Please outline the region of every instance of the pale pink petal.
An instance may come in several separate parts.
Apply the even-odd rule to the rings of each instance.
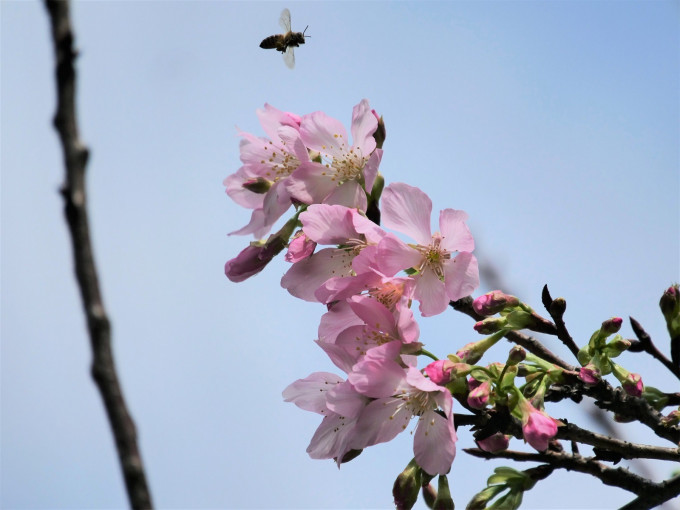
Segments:
[[[357,417],[369,401],[369,399],[358,393],[356,391],[348,381],[340,384],[335,385],[332,390],[328,392],[326,406],[332,411],[338,414],[348,417]]]
[[[356,296],[349,299],[349,304],[352,309],[370,328],[388,333],[391,336],[396,339],[398,336],[398,331],[396,327],[396,321],[393,315],[383,304],[369,296]]]
[[[317,244],[306,236],[303,231],[299,231],[297,235],[289,242],[288,250],[284,258],[288,262],[293,263],[298,262],[312,255],[315,249]]]
[[[359,275],[373,271],[377,267],[378,247],[375,245],[370,245],[363,248],[356,257],[352,260],[352,267],[356,274]]]
[[[376,143],[373,136],[378,126],[378,121],[375,115],[370,108],[368,100],[364,99],[353,108],[351,131],[353,143],[354,147],[360,147],[365,157],[376,149]]]
[[[427,411],[419,419],[414,438],[414,453],[416,461],[421,468],[430,475],[444,475],[448,473],[456,454],[456,444],[457,436],[451,419],[446,419],[434,411]]]
[[[461,252],[454,258],[448,261],[444,266],[446,293],[448,299],[455,301],[471,294],[479,285],[479,273],[477,259],[470,252]]]
[[[242,166],[238,171],[225,178],[223,182],[226,194],[239,205],[246,208],[253,209],[260,208],[264,199],[264,195],[259,193],[255,193],[243,187],[243,185],[247,180],[258,177],[251,167],[247,166]]]
[[[363,321],[352,311],[348,303],[344,301],[333,304],[327,313],[322,316],[318,330],[319,339],[330,343],[334,343],[339,333],[352,326],[359,325],[363,325]]]
[[[357,232],[364,235],[366,240],[370,244],[377,244],[387,233],[378,225],[356,211],[352,211],[352,221]]]
[[[282,126],[277,131],[278,138],[281,140],[283,146],[287,151],[295,156],[299,162],[309,162],[310,160],[308,151],[302,139],[298,130],[292,127],[286,126]]]
[[[324,341],[316,340],[317,345],[321,347],[335,365],[346,373],[350,373],[356,362],[357,357],[348,353],[344,346],[330,343]]]
[[[416,280],[414,291],[414,298],[420,302],[419,309],[423,317],[436,315],[445,311],[449,302],[444,283],[436,275],[433,271],[426,269]]]
[[[307,210],[301,214],[299,218],[303,226],[303,230],[308,237],[320,244],[333,245],[344,244],[349,239],[356,238],[357,234],[353,222],[351,210],[346,207],[338,205],[314,204],[309,206]]]
[[[377,260],[378,270],[388,276],[392,276],[401,270],[420,265],[423,258],[422,254],[399,239],[393,234],[389,233],[379,242],[378,247]]]
[[[272,139],[276,139],[277,129],[283,125],[291,126],[298,130],[300,121],[296,122],[295,116],[279,110],[269,104],[265,104],[263,109],[257,109],[256,113],[265,132]]]
[[[474,249],[474,240],[465,222],[469,217],[464,211],[451,209],[445,209],[440,212],[440,232],[442,235],[442,241],[441,246],[446,250],[452,252],[458,251],[461,252],[472,252]]]
[[[299,201],[306,204],[320,203],[336,188],[336,183],[327,176],[323,174],[327,168],[317,162],[307,162],[301,164],[285,181],[285,185],[290,195]]]
[[[358,182],[353,180],[350,180],[336,187],[323,199],[323,203],[332,204],[336,204],[365,211],[367,207],[367,202],[366,193]]]
[[[315,291],[327,280],[332,277],[351,274],[351,255],[344,250],[332,248],[326,248],[299,262],[293,264],[286,274],[282,277],[281,284],[291,295],[307,301],[316,302]]]
[[[358,325],[350,327],[338,334],[335,344],[341,347],[346,351],[348,355],[354,359],[353,366],[363,356],[367,354],[368,350],[378,346],[376,339],[370,336],[365,325]]]
[[[403,368],[392,359],[398,355],[401,344],[397,340],[369,350],[365,356],[353,367],[352,372],[348,375],[348,379],[358,392],[367,396],[374,398],[386,397],[394,394],[400,388],[404,387],[405,381],[405,373]],[[394,357],[388,358],[381,356],[385,346],[390,346],[390,350],[396,351]]]
[[[336,277],[328,280],[315,292],[315,296],[319,302],[326,304],[333,301],[342,300],[365,291],[381,278],[380,276],[372,272],[363,272],[357,276],[343,277]],[[358,272],[356,266],[356,261],[359,256],[356,256],[352,263],[354,270]]]
[[[265,214],[262,208],[256,209],[251,213],[251,218],[248,224],[240,229],[231,232],[227,235],[244,235],[260,233],[265,229],[269,230],[265,225]]]
[[[398,313],[397,317],[398,325],[398,335],[404,343],[409,343],[416,342],[419,337],[419,325],[415,319],[411,309],[404,307],[397,307]]]
[[[351,146],[347,138],[347,134],[342,123],[335,119],[330,117],[323,112],[317,111],[302,117],[300,129],[302,138],[308,148],[315,150],[324,154],[340,157],[349,150]]]
[[[432,205],[430,198],[418,188],[402,183],[393,183],[383,190],[381,202],[382,221],[385,227],[401,232],[409,236],[421,245],[428,246],[431,241],[431,233],[430,220]]]
[[[289,385],[283,392],[284,401],[293,403],[302,409],[320,414],[327,414],[326,402],[327,393],[345,380],[335,374],[324,372],[316,372],[304,379],[300,379]]]
[[[342,458],[346,452],[352,449],[348,445],[354,436],[357,422],[356,418],[347,418],[335,413],[325,417],[313,436],[307,449],[309,456],[314,459],[321,459]]]
[[[366,192],[370,194],[377,176],[383,153],[383,149],[375,149],[366,163],[363,170],[365,186]]]
[[[413,415],[411,411],[401,398],[389,397],[375,400],[368,405],[359,416],[354,436],[351,443],[352,448],[360,448],[390,441],[407,427]]]

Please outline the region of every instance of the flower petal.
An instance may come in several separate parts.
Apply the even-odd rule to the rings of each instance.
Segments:
[[[449,302],[446,292],[445,285],[437,276],[434,271],[426,269],[416,280],[414,291],[414,298],[420,302],[419,309],[423,317],[436,315],[441,313],[446,310]]]
[[[440,231],[442,235],[442,242],[441,246],[446,250],[452,252],[456,251],[463,252],[472,252],[474,249],[474,240],[465,222],[468,218],[468,214],[461,210],[445,209],[440,212]]]
[[[382,196],[382,222],[388,228],[396,230],[405,234],[416,240],[419,245],[428,246],[431,241],[431,234],[430,219],[432,208],[432,203],[428,196],[418,188],[410,186],[404,183],[393,183],[384,190]]]
[[[311,239],[321,244],[331,245],[344,244],[349,239],[357,237],[357,233],[354,226],[351,209],[338,205],[313,204],[304,212],[299,217],[306,235]]]
[[[457,256],[446,263],[444,268],[446,292],[448,299],[455,301],[471,294],[479,285],[479,273],[477,259],[470,252],[461,252]]]
[[[360,103],[354,106],[353,111],[351,129],[352,139],[354,147],[360,147],[365,157],[376,149],[376,143],[373,135],[377,129],[378,125],[378,121],[375,114],[371,110],[368,100],[363,99]]]
[[[430,475],[444,475],[449,472],[456,453],[456,445],[457,437],[452,419],[445,418],[433,410],[425,413],[420,418],[414,435],[414,453],[416,461],[420,467]]]
[[[294,296],[307,301],[316,302],[315,291],[327,280],[332,277],[351,274],[351,255],[344,250],[332,248],[327,248],[319,251],[307,258],[292,265],[281,280],[281,286]]]
[[[392,276],[401,270],[418,266],[421,262],[423,258],[422,254],[399,239],[393,234],[389,233],[378,243],[378,251],[376,259],[378,270],[388,276]]]
[[[282,394],[285,402],[292,402],[302,409],[320,414],[327,414],[327,409],[326,405],[327,393],[345,380],[337,375],[326,372],[317,372],[310,375],[306,378],[297,380],[284,389]]]
[[[317,111],[302,117],[300,128],[302,138],[308,148],[326,154],[337,157],[341,157],[344,153],[348,152],[351,146],[347,138],[347,134],[345,129],[341,122],[327,115],[323,112]]]

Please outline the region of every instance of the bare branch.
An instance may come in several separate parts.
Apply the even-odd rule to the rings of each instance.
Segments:
[[[551,316],[554,322],[557,336],[569,349],[576,358],[580,350],[567,330],[563,317],[566,310],[566,302],[564,299],[560,298],[553,300],[549,292],[547,284],[543,287],[542,299],[544,306]]]
[[[677,366],[662,354],[654,344],[649,335],[635,318],[630,317],[631,326],[638,339],[638,345],[629,350],[636,352],[642,351],[646,352],[663,364],[667,368],[680,380],[680,366]]]
[[[49,14],[56,62],[57,109],[54,119],[54,125],[59,135],[63,151],[66,174],[65,182],[61,190],[65,205],[65,213],[73,247],[75,271],[83,303],[93,354],[92,375],[100,391],[114,436],[131,506],[136,509],[152,508],[151,498],[137,443],[135,426],[126,406],[115,369],[111,344],[111,326],[105,311],[100,291],[90,238],[86,205],[85,172],[89,151],[80,141],[76,113],[76,83],[74,39],[70,19],[70,3],[66,0],[44,0]]]

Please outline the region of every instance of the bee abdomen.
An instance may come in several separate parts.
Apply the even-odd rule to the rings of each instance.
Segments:
[[[260,47],[264,49],[272,49],[277,48],[278,50],[279,43],[279,39],[282,37],[279,35],[274,35],[264,38],[260,44]]]

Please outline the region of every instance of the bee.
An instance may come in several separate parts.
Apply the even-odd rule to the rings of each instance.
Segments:
[[[260,43],[260,47],[266,49],[275,49],[283,53],[283,58],[286,65],[292,69],[295,63],[295,60],[293,48],[305,43],[305,37],[311,37],[305,35],[308,25],[303,32],[292,32],[291,27],[291,19],[289,10],[286,8],[282,11],[279,22],[285,33],[268,36]]]

